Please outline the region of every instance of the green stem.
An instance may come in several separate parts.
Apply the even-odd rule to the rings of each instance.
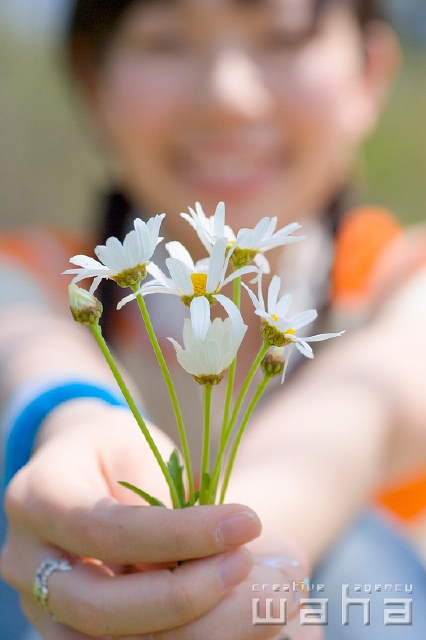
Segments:
[[[227,383],[227,388],[224,407],[223,421],[222,423],[221,434],[225,432],[227,423],[228,423],[232,400],[234,383],[235,378],[237,357],[235,357],[228,370]],[[241,278],[239,277],[234,279],[233,284],[233,300],[238,309],[240,309],[241,299]]]
[[[233,428],[246,395],[252,381],[258,369],[263,358],[270,347],[269,343],[264,341],[248,374],[239,394],[229,424],[223,426],[220,440],[218,453],[212,475],[211,488],[211,494],[214,502],[224,456]]]
[[[209,473],[210,461],[210,436],[211,412],[212,386],[204,386],[204,424],[202,450],[202,458],[200,480],[200,494],[199,503],[204,504],[208,503],[209,491],[209,487],[205,485],[207,484],[207,475]]]
[[[240,426],[231,451],[224,477],[220,499],[220,503],[224,502],[226,492],[232,470],[237,452],[239,446],[246,427],[255,407],[271,378],[272,377],[266,374],[263,379],[259,384],[257,389],[253,397],[248,406]]]
[[[189,500],[189,504],[193,505],[195,501],[195,496],[193,476],[188,442],[182,415],[177,395],[171,377],[152,324],[149,315],[143,296],[137,293],[136,299],[149,337],[165,381],[171,400],[177,424],[188,481]]]
[[[229,423],[226,429],[226,439],[225,446],[228,441],[239,412],[243,403],[249,387],[259,367],[264,356],[270,348],[270,342],[264,341],[248,374],[239,394]]]
[[[176,489],[176,488],[168,468],[161,455],[153,439],[145,422],[142,417],[132,396],[127,387],[103,337],[101,328],[99,324],[95,323],[90,325],[91,330],[101,350],[127,403],[139,427],[147,441],[163,473],[168,484],[174,508],[182,508]]]

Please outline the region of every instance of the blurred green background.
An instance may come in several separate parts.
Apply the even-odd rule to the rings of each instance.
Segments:
[[[65,78],[61,50],[54,38],[27,38],[0,25],[0,207],[2,227],[38,222],[58,222],[69,228],[87,227],[86,214],[91,211],[105,178],[105,170],[85,128],[69,81]],[[426,215],[426,48],[407,39],[404,43],[405,61],[389,103],[376,133],[363,150],[359,164],[363,187],[362,197],[365,201],[389,206],[404,222],[423,220]]]

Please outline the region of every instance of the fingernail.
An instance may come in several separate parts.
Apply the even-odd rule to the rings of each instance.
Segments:
[[[283,573],[288,580],[302,584],[310,580],[304,574],[301,564],[295,559],[289,556],[282,554],[278,554],[276,555],[258,555],[255,559],[256,564],[267,566],[278,569]]]
[[[310,582],[309,578],[305,576],[301,564],[295,559],[289,556],[281,554],[275,555],[260,555],[255,557],[255,563],[260,565],[272,567],[281,571],[289,585],[292,585],[291,591],[292,595],[292,606],[294,607],[299,601],[302,592],[306,590]]]
[[[247,575],[253,566],[253,559],[250,553],[244,549],[239,549],[236,551],[226,553],[219,565],[217,569],[217,575],[219,580],[224,588],[228,588],[236,585],[242,581]]]
[[[243,544],[259,536],[261,531],[261,523],[257,516],[251,512],[240,512],[229,517],[220,522],[216,531],[216,535],[219,542],[225,546],[235,546]]]
[[[276,568],[286,571],[290,571],[292,572],[301,570],[301,565],[298,560],[286,555],[282,554],[275,555],[260,555],[256,556],[256,563],[259,564]]]

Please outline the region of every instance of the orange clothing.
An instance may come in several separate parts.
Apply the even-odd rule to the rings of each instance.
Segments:
[[[378,207],[363,207],[352,210],[346,217],[336,237],[336,248],[331,287],[331,304],[355,313],[367,304],[374,307],[386,296],[400,285],[422,265],[426,264],[426,236],[424,230],[413,239],[408,238],[399,224],[389,211]],[[415,469],[405,481],[384,487],[376,495],[377,502],[385,506],[405,520],[412,520],[426,508],[426,465],[421,469]]]

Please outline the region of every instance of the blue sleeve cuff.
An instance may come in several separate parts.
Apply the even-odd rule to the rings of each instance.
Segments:
[[[12,411],[6,425],[8,433],[5,450],[4,480],[6,484],[10,481],[17,471],[27,463],[31,455],[39,427],[50,412],[63,403],[70,400],[82,398],[99,399],[110,405],[115,406],[127,407],[125,400],[110,389],[87,382],[77,381],[66,381],[55,386],[51,386],[33,397],[17,410]]]

